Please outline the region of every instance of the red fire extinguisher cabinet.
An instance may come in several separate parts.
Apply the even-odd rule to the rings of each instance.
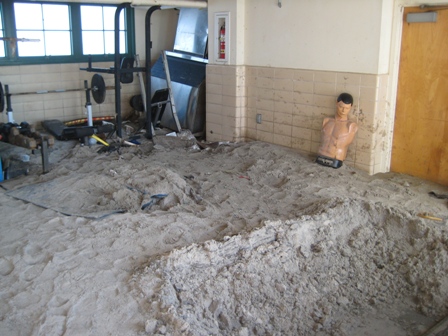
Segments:
[[[215,13],[215,45],[214,49],[215,61],[218,63],[229,63],[229,42],[230,44],[229,33],[230,27],[229,12],[222,12],[218,13]]]

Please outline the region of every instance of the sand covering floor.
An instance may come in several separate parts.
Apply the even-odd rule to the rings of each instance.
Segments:
[[[389,173],[372,176],[346,165],[336,170],[314,164],[313,158],[289,149],[261,142],[197,144],[191,138],[156,136],[153,142],[143,140],[140,146],[120,148],[110,152],[98,153],[99,146],[88,147],[75,144],[63,150],[55,148],[50,155],[51,171],[41,175],[38,158],[32,158],[30,175],[4,182],[0,195],[0,335],[376,335],[420,335],[448,315],[448,200],[434,197],[429,193],[448,194],[448,188],[404,175]],[[69,217],[52,208],[40,207],[7,195],[39,184],[52,186],[52,195],[60,195],[60,208],[68,203],[79,212]],[[106,209],[125,212],[95,219],[84,214]],[[423,213],[442,220],[422,219]]]

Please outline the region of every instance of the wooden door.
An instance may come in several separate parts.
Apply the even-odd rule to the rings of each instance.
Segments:
[[[405,8],[403,26],[401,52],[393,142],[391,165],[391,171],[412,175],[444,185],[448,185],[448,8],[440,10],[432,9],[437,12],[437,23],[406,23],[407,13],[422,12],[419,7]]]

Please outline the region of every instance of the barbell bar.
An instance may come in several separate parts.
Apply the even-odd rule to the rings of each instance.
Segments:
[[[41,94],[56,93],[72,92],[79,91],[84,91],[89,90],[92,94],[93,98],[97,104],[102,104],[105,100],[106,90],[113,89],[116,87],[114,86],[106,86],[103,77],[99,74],[93,74],[90,87],[86,88],[64,89],[48,90],[44,90],[32,92],[27,92],[9,93],[8,85],[5,85],[5,91],[3,90],[3,86],[0,81],[0,112],[3,112],[5,107],[5,97],[8,96],[31,95]]]

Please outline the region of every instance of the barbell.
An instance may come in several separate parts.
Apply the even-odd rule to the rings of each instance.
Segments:
[[[101,104],[105,101],[106,91],[108,89],[114,89],[114,86],[106,86],[103,77],[99,74],[93,74],[90,87],[71,89],[42,90],[42,91],[29,92],[9,93],[8,85],[5,85],[5,91],[3,90],[3,86],[0,81],[0,112],[3,112],[5,107],[5,97],[9,96],[30,95],[38,94],[57,93],[69,92],[80,91],[84,91],[89,90],[92,94],[93,98],[97,104]]]

